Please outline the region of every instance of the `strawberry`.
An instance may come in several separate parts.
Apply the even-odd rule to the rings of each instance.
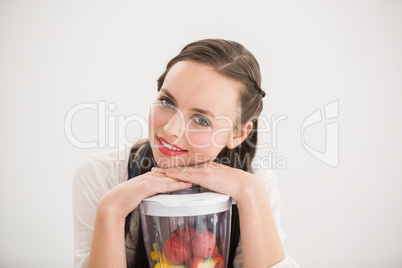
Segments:
[[[206,231],[204,232],[199,233],[192,239],[191,244],[191,250],[193,254],[193,256],[206,259],[212,257],[216,247],[216,240],[214,234],[210,231]]]
[[[211,258],[206,259],[195,257],[191,258],[191,259],[189,263],[189,268],[225,268],[224,263],[223,256],[215,252]]]
[[[184,241],[190,245],[192,240],[198,233],[195,229],[191,228],[180,228],[175,230],[171,233],[170,238],[176,238],[180,239]]]
[[[213,263],[207,262],[204,259],[196,257],[191,258],[191,259],[189,263],[189,268],[213,268],[216,266]]]
[[[190,249],[187,243],[180,239],[174,238],[169,238],[171,239],[166,240],[163,246],[163,250],[166,257],[170,262],[172,264],[181,264],[185,263],[190,256]]]
[[[215,263],[215,268],[225,268],[225,262],[223,256],[216,252],[214,252],[212,262]]]

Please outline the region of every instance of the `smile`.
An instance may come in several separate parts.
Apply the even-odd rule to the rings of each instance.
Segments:
[[[157,141],[158,149],[164,154],[169,156],[173,156],[180,155],[188,151],[182,149],[167,142],[167,141],[160,137],[157,137]]]
[[[161,140],[162,145],[167,148],[171,150],[179,151],[183,151],[185,150],[181,150],[171,145],[166,143]]]

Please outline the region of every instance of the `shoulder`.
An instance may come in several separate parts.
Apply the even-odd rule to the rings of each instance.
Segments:
[[[255,169],[253,170],[253,174],[257,176],[263,183],[266,189],[267,188],[276,187],[276,176],[274,172],[272,170],[268,169],[258,168],[260,169]]]

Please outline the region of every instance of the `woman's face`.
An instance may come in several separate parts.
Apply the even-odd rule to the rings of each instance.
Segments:
[[[237,118],[238,95],[240,87],[239,83],[216,72],[209,66],[191,61],[181,61],[172,66],[166,77],[156,100],[152,106],[149,116],[150,130],[149,134],[150,142],[155,160],[159,166],[165,168],[179,166],[185,166],[198,164],[215,159],[218,154],[232,139]]]

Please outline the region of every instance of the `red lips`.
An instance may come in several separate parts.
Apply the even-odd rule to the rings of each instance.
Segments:
[[[187,151],[179,147],[168,142],[164,139],[161,137],[157,137],[157,145],[159,150],[164,154],[168,156],[176,156],[181,155],[187,152]],[[162,142],[165,144],[164,146],[162,143]],[[169,147],[171,148],[168,148]]]

